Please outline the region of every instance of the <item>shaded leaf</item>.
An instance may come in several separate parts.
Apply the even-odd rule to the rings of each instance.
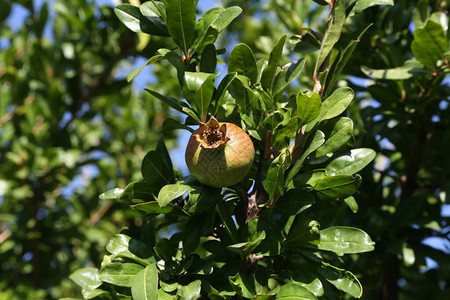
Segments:
[[[322,199],[343,199],[354,194],[360,186],[361,182],[361,177],[358,175],[340,175],[334,176],[326,177],[318,181],[313,188],[317,193],[318,197]]]
[[[438,23],[432,20],[428,20],[423,28],[417,28],[414,32],[414,39],[411,45],[411,49],[415,57],[423,64],[431,69],[435,69],[437,64],[438,60],[442,60],[449,56],[445,54],[447,47],[447,42],[446,35],[442,26]]]
[[[372,6],[379,5],[389,5],[393,6],[394,5],[394,1],[392,0],[358,0],[356,5],[354,8],[355,12],[359,13],[360,12]]]
[[[278,293],[277,294],[275,299],[288,300],[317,300],[317,297],[307,289],[304,287],[296,283],[287,283],[289,284],[282,285]]]
[[[82,288],[84,290],[93,290],[100,286],[102,282],[98,277],[98,269],[96,268],[81,268],[72,273],[69,277],[69,278]]]
[[[322,262],[321,266],[318,270],[319,274],[324,277],[324,278],[338,289],[343,291],[356,298],[360,298],[362,296],[363,290],[362,286],[356,276],[350,272],[346,270],[335,267],[327,263]]]
[[[143,177],[148,184],[155,187],[161,187],[172,182],[174,178],[173,170],[165,163],[161,154],[154,150],[147,153],[143,160],[141,169]]]

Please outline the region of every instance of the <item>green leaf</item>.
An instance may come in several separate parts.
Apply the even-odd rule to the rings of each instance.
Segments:
[[[124,189],[116,188],[109,190],[108,191],[103,193],[99,195],[99,198],[103,200],[114,200],[119,199],[122,194],[124,191]]]
[[[169,106],[180,112],[185,113],[184,108],[188,107],[185,103],[177,100],[173,98],[162,95],[155,91],[149,90],[150,89],[145,89],[148,93],[155,97],[159,100],[165,103]]]
[[[168,31],[175,42],[186,55],[188,55],[194,36],[195,32],[196,6],[193,0],[164,0],[166,7],[167,19],[167,23]]]
[[[132,287],[133,283],[135,277],[140,271],[144,269],[144,267],[140,265],[132,263],[110,263],[103,267],[98,273],[99,279],[105,282],[115,285],[127,287]]]
[[[131,30],[135,32],[139,32],[141,31],[150,34],[160,36],[169,36],[169,32],[167,31],[167,27],[163,19],[158,16],[152,16],[148,18],[142,14],[139,8],[133,5],[129,4],[120,4],[115,7],[114,11],[117,16],[121,22]]]
[[[348,106],[354,97],[354,93],[352,89],[347,87],[339,88],[334,91],[322,104],[318,118],[319,122],[333,118],[341,114]]]
[[[144,181],[136,181],[129,184],[128,184],[123,192],[120,196],[120,200],[126,200],[131,201],[134,199],[139,199],[143,201],[150,201],[155,199],[153,194],[157,193],[157,192],[159,188],[155,188],[150,185]]]
[[[365,66],[361,66],[361,71],[368,76],[374,78],[378,79],[391,80],[403,80],[411,78],[416,75],[425,73],[426,72],[423,68],[423,65],[419,61],[415,60],[407,60],[403,66],[389,69],[372,69]]]
[[[280,39],[275,45],[272,50],[269,57],[268,65],[264,68],[261,79],[261,83],[263,87],[267,91],[272,91],[276,73],[280,60],[282,56],[282,52],[286,41],[287,35],[283,35]]]
[[[143,69],[145,67],[159,61],[165,57],[162,55],[156,55],[152,57],[145,63],[145,64],[138,69],[134,71],[130,74],[128,75],[127,80],[129,82],[135,78],[137,76],[138,76]]]
[[[194,132],[194,130],[186,125],[181,123],[181,122],[172,118],[167,118],[164,120],[163,127],[163,131],[164,133],[168,133],[178,129],[183,129],[188,131],[192,133]]]
[[[220,18],[215,19],[215,20],[212,25],[219,33],[225,29],[235,18],[239,16],[243,9],[237,6],[231,6],[220,12],[219,17]]]
[[[196,299],[200,296],[201,288],[201,282],[200,280],[196,280],[189,283],[189,284],[185,286],[181,286],[178,291],[177,294],[179,297],[179,299],[183,299],[190,300]]]
[[[235,242],[239,240],[238,233],[236,226],[229,211],[228,211],[226,207],[222,201],[218,201],[216,208],[219,215],[231,240]]]
[[[147,1],[141,4],[139,8],[141,12],[144,16],[151,17],[156,17],[156,16],[161,18],[165,21],[167,20],[166,9],[164,3],[159,1],[155,1],[151,0],[153,1]]]
[[[270,164],[269,168],[268,168],[266,177],[263,181],[263,186],[269,196],[269,199],[273,200],[283,195],[284,191],[284,175],[286,171],[290,164],[290,153],[288,149],[284,149]]]
[[[256,293],[254,283],[254,281],[248,277],[247,276],[247,275],[240,273],[238,273],[234,276],[229,276],[228,278],[234,290],[240,295],[244,297],[249,299],[253,299],[255,297],[253,297]]]
[[[143,177],[148,184],[155,187],[161,187],[172,182],[175,177],[173,171],[165,162],[161,154],[154,150],[147,153],[143,160],[141,169]]]
[[[320,267],[317,269],[320,275],[326,279],[330,283],[338,289],[343,291],[347,293],[351,296],[356,298],[360,298],[363,292],[363,288],[361,284],[355,275],[348,271],[343,269],[340,269],[327,263],[322,262]]]
[[[200,64],[200,72],[209,73],[214,73],[216,68],[217,62],[217,58],[216,49],[214,45],[212,44],[208,44],[202,52]]]
[[[325,141],[325,136],[323,132],[319,130],[317,130],[311,142],[304,152],[303,153],[301,157],[297,159],[292,168],[289,172],[286,181],[286,185],[287,185],[291,182],[294,177],[300,170],[302,166],[304,161],[309,155],[320,147]]]
[[[139,263],[144,265],[148,265],[151,261],[152,251],[141,241],[132,238],[126,235],[122,234],[116,234],[108,243],[106,247],[107,251],[116,256],[129,258]]]
[[[354,8],[355,12],[358,13],[370,7],[377,5],[389,5],[393,6],[394,5],[394,1],[392,0],[358,0],[356,5]]]
[[[158,257],[168,263],[172,261],[172,259],[176,254],[178,250],[178,244],[173,241],[163,238],[157,242],[154,248],[155,253],[159,256]]]
[[[296,215],[302,212],[311,206],[315,201],[314,197],[307,191],[303,189],[299,188],[295,188],[288,191],[277,201],[275,209],[283,214],[288,215]]]
[[[358,205],[354,197],[352,196],[350,196],[345,199],[344,200],[344,201],[347,205],[352,211],[354,213],[356,213],[358,210]]]
[[[190,191],[192,188],[189,186],[184,184],[179,181],[176,182],[178,183],[166,185],[162,187],[158,195],[157,200],[160,207],[164,207],[168,205],[171,201],[176,199],[181,196],[187,191]]]
[[[282,286],[277,294],[275,299],[286,300],[317,300],[317,297],[307,289],[304,287],[296,283],[289,283]]]
[[[69,277],[69,278],[82,288],[84,290],[93,290],[100,286],[102,282],[98,277],[98,269],[96,268],[81,268],[72,273]]]
[[[245,44],[242,43],[235,46],[231,52],[229,57],[228,68],[228,73],[236,72],[240,75],[244,75],[249,79],[252,84],[256,83],[258,74],[258,70],[256,64],[256,60],[254,55],[251,49]]]
[[[221,189],[217,188],[213,188],[208,186],[202,185],[199,190],[190,191],[188,203],[183,207],[188,213],[200,213],[212,209],[220,198]]]
[[[335,159],[328,164],[326,168],[326,172],[327,176],[344,175],[349,175],[354,174],[362,169],[367,165],[375,158],[376,154],[374,150],[366,148],[360,148],[351,150],[349,155],[340,156]]]
[[[326,177],[318,181],[313,188],[317,193],[318,197],[321,199],[344,199],[349,196],[353,195],[359,187],[361,183],[361,176],[357,175],[340,175],[336,176]]]
[[[139,203],[134,205],[130,205],[130,208],[143,211],[149,214],[166,214],[171,213],[174,209],[175,207],[171,204],[167,204],[166,206],[162,207],[160,206],[159,202],[155,201],[151,201],[149,202]]]
[[[298,214],[296,217],[294,222],[290,229],[287,237],[285,243],[285,247],[289,249],[296,250],[302,247],[315,247],[318,243],[319,245],[320,237],[319,233],[320,225],[318,222],[303,214]]]
[[[335,150],[344,145],[353,137],[353,122],[350,118],[342,117],[337,121],[332,130],[329,137],[322,146],[318,148],[316,154],[316,158],[324,155]]]
[[[216,106],[216,110],[214,115],[217,115],[218,110],[220,106],[224,104],[222,100],[223,98],[224,100],[227,91],[234,79],[236,78],[237,74],[236,72],[226,74],[220,83],[217,89],[214,91],[213,98],[215,100]]]
[[[156,264],[152,263],[147,266],[137,274],[134,278],[131,288],[132,295],[133,299],[138,300],[158,300],[158,274]]]
[[[417,28],[414,32],[414,39],[411,45],[411,49],[415,57],[424,65],[432,69],[436,69],[437,63],[439,60],[443,60],[449,56],[445,54],[447,50],[447,42],[446,35],[442,26],[438,23],[432,20],[428,20],[423,28]]]
[[[340,50],[338,55],[330,69],[329,73],[327,74],[326,79],[323,96],[327,98],[332,90],[333,90],[339,78],[342,71],[346,65],[348,61],[352,56],[353,52],[365,33],[373,24],[369,24],[361,33],[356,40],[352,39],[349,43],[346,48]]]
[[[420,28],[424,26],[427,20],[430,16],[429,4],[429,0],[419,0],[416,6],[415,7],[413,18],[415,28]]]
[[[185,84],[184,80],[185,78],[184,74],[188,69],[187,65],[185,63],[182,58],[178,54],[171,50],[163,48],[159,49],[158,50],[158,54],[159,53],[165,57],[172,66],[174,66],[177,71],[177,77],[180,85],[183,89],[183,93],[184,92]]]
[[[306,288],[307,289],[317,297],[323,296],[324,294],[324,288],[322,283],[319,278],[318,278],[314,275],[303,268],[296,268],[291,271],[293,272],[292,273],[291,278],[293,282],[298,284]]]
[[[326,31],[322,40],[321,46],[314,70],[314,76],[318,77],[322,65],[326,60],[333,48],[336,42],[339,40],[344,22],[345,22],[345,4],[344,0],[337,0],[328,21]]]
[[[302,58],[297,61],[298,62],[293,63],[289,63],[284,66],[276,76],[275,81],[273,87],[273,91],[274,99],[279,99],[283,93],[288,87],[290,82],[296,78],[297,78],[304,68],[306,63],[306,59]]]
[[[307,124],[313,120],[319,115],[322,102],[321,97],[317,93],[313,93],[309,95],[304,94],[300,91],[296,96],[297,110],[297,115],[300,121],[300,125]]]
[[[215,75],[213,74],[197,72],[186,72],[185,74],[186,86],[190,93],[190,99],[187,99],[191,105],[200,115],[200,120],[204,122],[208,121],[207,120],[208,110],[212,97],[214,90],[214,83]]]
[[[331,251],[340,254],[347,254],[367,252],[374,250],[374,243],[371,239],[369,235],[360,229],[351,227],[337,226],[320,230],[320,242],[317,247],[322,250]]]

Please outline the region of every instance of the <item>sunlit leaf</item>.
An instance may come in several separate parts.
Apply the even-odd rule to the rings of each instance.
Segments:
[[[323,250],[332,251],[341,254],[346,254],[368,252],[374,250],[374,243],[371,239],[369,235],[360,229],[351,227],[337,226],[320,230],[320,242],[318,245],[319,249]]]

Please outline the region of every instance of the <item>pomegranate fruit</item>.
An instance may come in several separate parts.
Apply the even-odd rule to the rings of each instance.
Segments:
[[[252,165],[255,153],[253,144],[249,136],[239,127],[231,123],[220,123],[212,116],[208,123],[201,123],[199,128],[191,136],[188,143],[185,154],[186,163],[192,175],[201,183],[213,187],[222,187],[234,185],[243,179],[248,173]]]

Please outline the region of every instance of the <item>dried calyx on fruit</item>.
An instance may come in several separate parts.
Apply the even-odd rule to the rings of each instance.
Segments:
[[[214,187],[222,187],[234,185],[242,180],[248,173],[252,165],[255,153],[253,144],[249,136],[239,127],[231,123],[220,123],[212,116],[208,123],[201,123],[199,129],[194,132],[191,136],[187,146],[185,156],[187,165],[192,175],[200,182],[206,185]]]

